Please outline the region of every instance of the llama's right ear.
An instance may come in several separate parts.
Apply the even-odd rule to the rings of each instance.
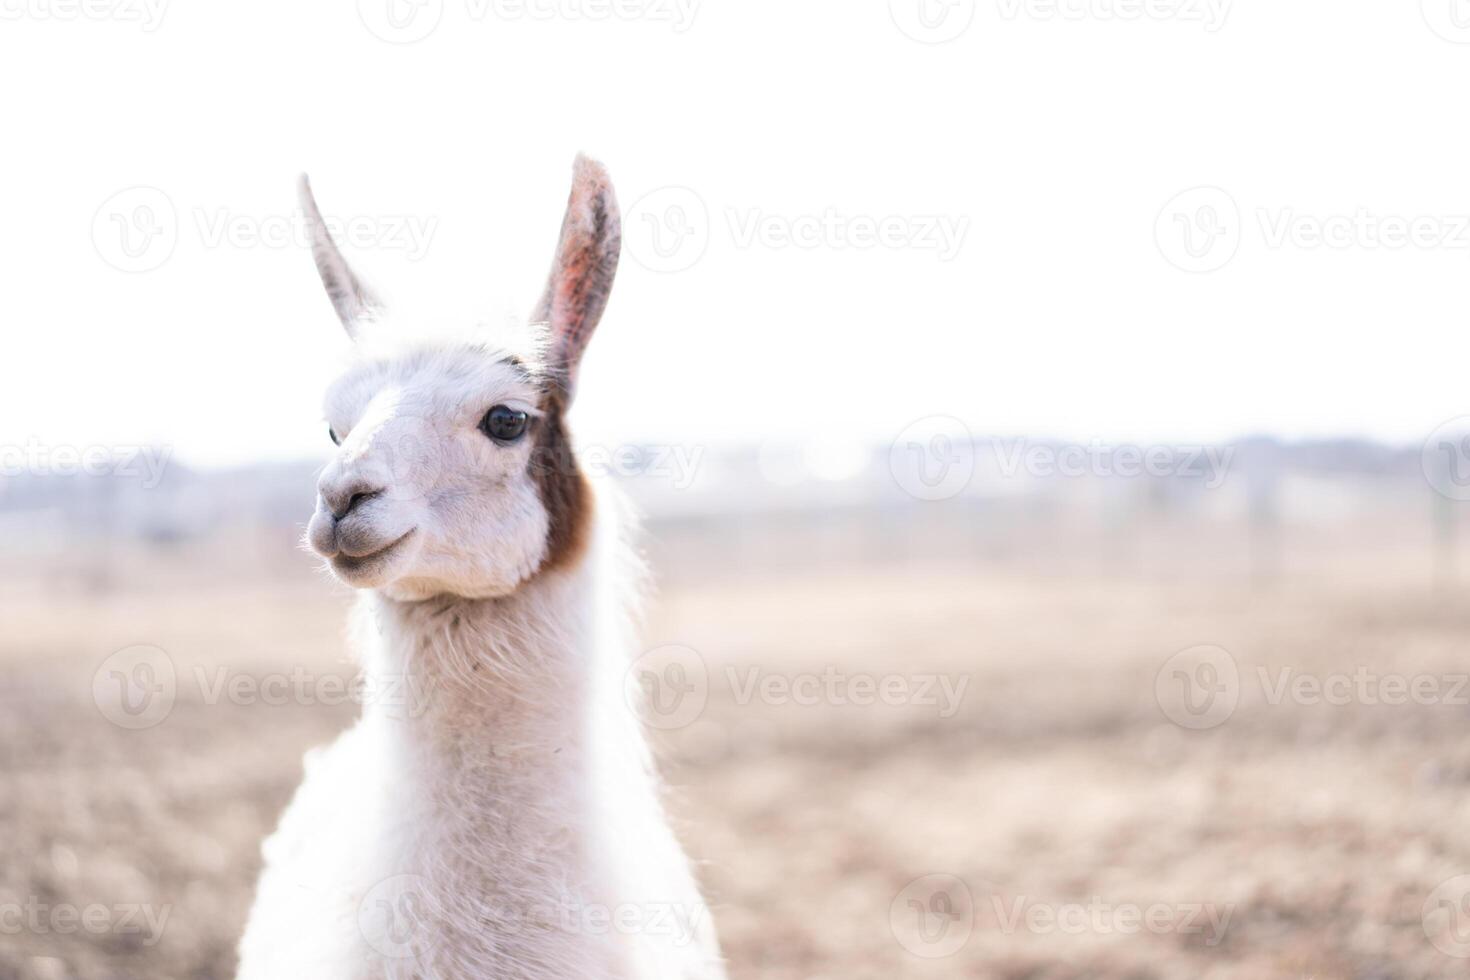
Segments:
[[[621,222],[617,201],[606,168],[587,157],[579,155],[575,163],[573,184],[547,289],[533,319],[546,324],[550,334],[550,364],[568,396],[572,393],[581,356],[606,307],[619,261],[621,244]]]
[[[325,223],[312,193],[308,177],[303,173],[299,180],[298,191],[299,201],[310,236],[314,260],[321,279],[336,312],[349,336],[355,338],[358,324],[375,316],[381,308],[379,300],[357,277],[340,252]]]

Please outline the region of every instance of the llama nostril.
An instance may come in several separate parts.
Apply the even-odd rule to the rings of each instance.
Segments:
[[[377,497],[382,493],[382,489],[371,489],[353,488],[347,492],[322,495],[332,513],[335,521],[343,521],[359,504]]]

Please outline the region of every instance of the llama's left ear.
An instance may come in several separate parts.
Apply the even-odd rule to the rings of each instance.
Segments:
[[[355,338],[358,324],[377,315],[381,307],[380,301],[358,278],[344,258],[332,238],[313,195],[307,175],[303,174],[299,178],[298,191],[299,203],[306,221],[311,240],[313,255],[320,277],[336,312],[349,336]]]
[[[533,319],[547,324],[550,335],[550,356],[554,372],[571,396],[581,356],[606,307],[618,265],[621,245],[621,218],[612,185],[604,166],[580,154],[575,163],[573,185],[550,278],[544,295]]]

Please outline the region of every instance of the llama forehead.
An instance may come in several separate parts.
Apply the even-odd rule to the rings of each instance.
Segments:
[[[540,374],[524,356],[496,347],[468,345],[450,348],[425,347],[360,358],[327,389],[326,412],[330,420],[349,425],[374,404],[397,414],[453,417],[466,412],[477,414],[495,404],[506,404],[536,414],[543,389]]]

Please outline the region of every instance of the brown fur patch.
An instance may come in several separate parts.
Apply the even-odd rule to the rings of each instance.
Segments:
[[[575,458],[565,425],[566,397],[559,389],[554,389],[546,395],[543,416],[537,421],[534,436],[535,441],[530,466],[549,520],[547,550],[539,570],[544,571],[567,567],[578,559],[586,549],[592,520],[591,489]]]

